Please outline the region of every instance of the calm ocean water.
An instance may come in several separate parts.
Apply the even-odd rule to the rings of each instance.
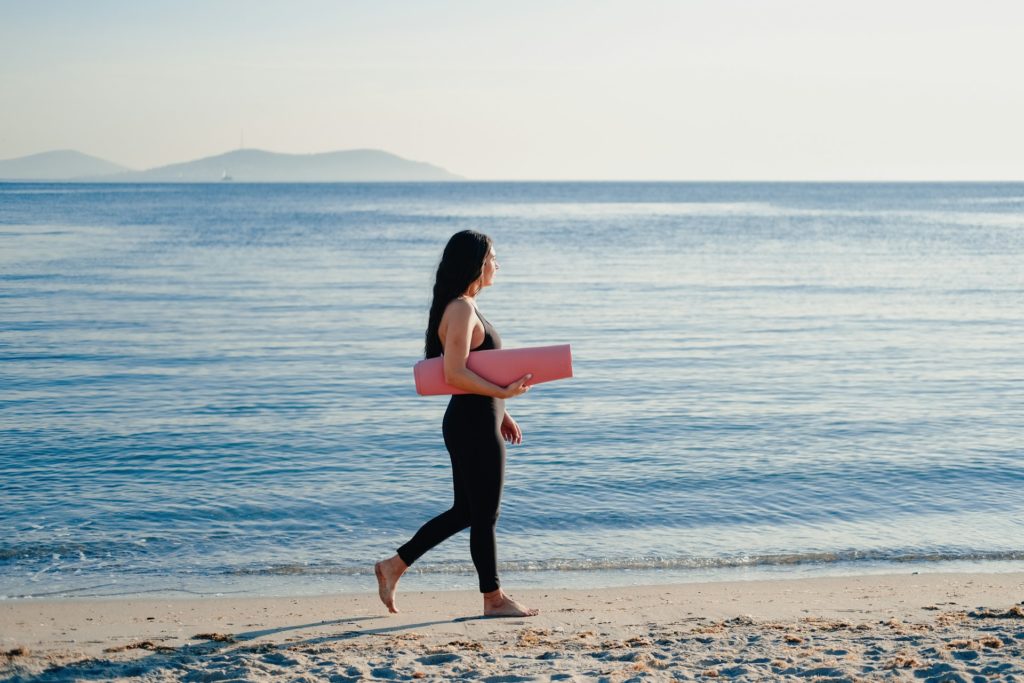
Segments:
[[[494,236],[502,270],[478,303],[509,346],[572,343],[577,378],[538,387],[508,405],[524,429],[525,444],[510,449],[499,537],[500,560],[509,586],[606,584],[728,576],[955,567],[1024,569],[1024,184],[454,183],[317,185],[0,185],[0,594],[9,597],[174,592],[309,593],[374,589],[371,567],[451,501],[450,468],[439,430],[446,399],[416,396],[410,367],[419,358],[433,272],[448,235],[466,227]],[[410,588],[475,587],[466,533],[427,554],[402,585]]]

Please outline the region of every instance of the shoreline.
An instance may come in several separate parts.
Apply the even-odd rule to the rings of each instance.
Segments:
[[[834,680],[871,680],[896,677],[970,680],[975,676],[1024,681],[1024,572],[908,573],[804,578],[775,578],[584,589],[510,589],[515,597],[542,610],[537,618],[479,619],[480,597],[475,591],[414,591],[412,581],[399,585],[399,615],[388,615],[374,593],[284,597],[104,598],[31,599],[0,601],[0,677],[14,681],[113,678],[128,680],[232,679],[261,680],[368,680],[477,678],[481,680],[627,680],[638,675],[650,680],[713,678],[776,678],[815,675]]]
[[[505,568],[500,570],[504,584],[516,590],[628,589],[634,587],[740,581],[807,579],[856,576],[950,573],[961,574],[985,574],[1024,573],[1024,559],[979,560],[971,559],[905,562],[869,561],[788,564],[699,568],[641,567],[622,569],[569,569],[521,571]],[[369,571],[335,573],[326,571],[257,574],[252,576],[204,577],[194,576],[142,581],[123,576],[112,582],[55,589],[62,577],[50,577],[47,591],[0,594],[0,604],[9,601],[124,599],[207,599],[235,597],[256,599],[348,595],[373,592],[376,585],[371,562]],[[403,588],[423,592],[473,591],[476,587],[476,576],[471,566],[463,571],[422,571],[417,563],[405,576]]]

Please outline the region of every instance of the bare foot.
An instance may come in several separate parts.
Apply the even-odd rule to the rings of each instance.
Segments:
[[[516,601],[506,594],[500,589],[499,590],[484,594],[484,617],[520,617],[535,616],[539,614],[539,610],[527,607]]]
[[[374,569],[378,584],[379,597],[391,613],[399,613],[395,603],[395,593],[399,579],[408,567],[402,559],[396,555],[391,558],[376,563]]]

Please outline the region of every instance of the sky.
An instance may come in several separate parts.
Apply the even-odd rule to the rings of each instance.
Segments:
[[[56,149],[76,149],[138,170],[218,154],[241,146],[295,154],[375,147],[477,180],[1024,180],[1024,2],[1014,1],[830,0],[416,1],[260,0],[0,0],[0,160]]]

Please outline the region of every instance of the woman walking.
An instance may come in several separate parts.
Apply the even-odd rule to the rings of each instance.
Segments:
[[[470,549],[484,601],[484,616],[531,616],[538,613],[509,598],[501,589],[497,571],[495,526],[498,518],[505,463],[505,442],[520,444],[523,436],[517,423],[505,409],[505,399],[520,396],[528,390],[529,374],[506,386],[495,385],[470,370],[466,364],[470,351],[501,348],[501,340],[493,326],[477,311],[476,298],[483,288],[492,285],[499,266],[491,238],[470,229],[451,236],[437,270],[425,339],[425,357],[443,356],[445,382],[469,393],[452,395],[443,420],[442,433],[451,458],[455,499],[452,507],[424,524],[415,535],[390,558],[374,565],[381,599],[390,612],[396,612],[395,593],[399,578],[421,555],[460,530],[470,527]]]

